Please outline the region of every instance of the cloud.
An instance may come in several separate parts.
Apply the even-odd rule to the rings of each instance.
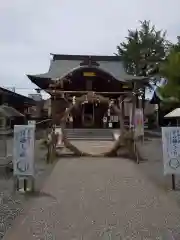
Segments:
[[[89,1],[79,0],[25,0],[1,0],[0,9],[0,85],[6,85],[26,87],[28,82],[28,88],[35,88],[26,77],[26,73],[36,73],[47,72],[49,65],[49,53],[84,54],[104,54],[112,55],[116,50],[116,45],[123,41],[127,33],[128,29],[133,29],[139,26],[137,21],[146,19],[151,21],[159,29],[163,29],[167,30],[169,39],[175,42],[176,36],[180,34],[180,16],[179,14],[180,0],[153,0],[149,1],[139,0],[134,1],[130,0],[123,1],[117,0],[93,0]]]

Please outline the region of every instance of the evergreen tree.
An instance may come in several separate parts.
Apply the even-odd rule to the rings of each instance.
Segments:
[[[162,95],[163,96],[167,98],[168,97],[169,97],[180,100],[180,37],[177,37],[177,42],[176,44],[172,44],[171,47],[170,52],[166,60],[162,65],[161,63],[161,69],[160,71],[162,76],[166,78],[167,79],[167,83],[160,91]]]
[[[151,76],[159,70],[159,63],[165,59],[167,52],[169,44],[166,38],[166,32],[160,30],[156,30],[155,26],[150,23],[150,21],[140,21],[140,28],[135,30],[128,30],[128,35],[125,41],[121,43],[117,47],[117,53],[122,59],[125,68],[127,73],[138,76]]]

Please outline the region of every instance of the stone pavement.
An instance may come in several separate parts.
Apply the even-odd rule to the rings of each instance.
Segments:
[[[139,170],[139,166],[127,159],[109,158],[69,158],[59,160],[49,178],[45,184],[41,194],[30,201],[28,206],[23,215],[16,220],[12,228],[5,236],[4,240],[30,240],[37,239],[41,240],[45,239],[52,240],[59,239],[65,240],[82,239],[87,240],[106,239],[140,240],[147,239],[161,239],[165,240],[176,239],[180,240],[180,209],[174,199],[170,197],[165,191],[158,188]]]

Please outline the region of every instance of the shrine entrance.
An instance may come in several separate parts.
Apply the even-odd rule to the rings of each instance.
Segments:
[[[103,118],[107,111],[107,104],[99,103],[98,102],[94,103],[88,102],[86,102],[81,105],[81,124],[82,128],[95,128],[95,129],[99,128],[103,128]],[[77,125],[76,124],[78,123],[75,123],[74,125],[75,129]]]
[[[128,75],[124,70],[121,60],[118,56],[104,56],[66,55],[54,55],[49,72],[43,75],[44,81],[39,81],[44,84],[43,89],[51,95],[51,108],[52,126],[50,140],[48,140],[48,151],[52,157],[58,150],[57,140],[61,138],[63,145],[63,149],[68,149],[77,156],[97,156],[96,153],[89,153],[79,149],[70,142],[70,138],[66,131],[68,126],[73,133],[78,128],[92,128],[104,131],[108,128],[113,129],[118,128],[118,136],[113,134],[115,140],[112,148],[108,151],[102,153],[101,156],[124,156],[135,159],[139,162],[140,157],[137,147],[137,142],[142,134],[136,131],[135,126],[135,114],[138,107],[143,112],[143,100],[145,96],[145,85],[149,83],[148,77],[140,77]],[[33,82],[37,82],[42,76],[29,76]],[[129,118],[128,120],[130,124],[126,124],[126,113],[129,112]],[[61,131],[60,138],[56,132],[58,127]],[[129,99],[127,107],[125,99]],[[62,66],[66,68],[61,72]]]
[[[89,92],[81,96],[66,109],[60,119],[61,139],[63,143],[63,147],[69,150],[76,156],[94,156],[96,157],[101,156],[113,157],[111,156],[127,157],[136,160],[138,164],[141,158],[136,144],[136,139],[134,136],[134,132],[132,128],[128,130],[124,128],[124,123],[123,119],[122,108],[117,107],[115,102],[107,97],[103,97],[102,95],[97,94],[93,92]],[[92,104],[89,105],[89,109],[95,104],[101,103],[105,104],[119,116],[120,122],[120,134],[118,138],[114,142],[113,146],[109,150],[99,154],[94,153],[88,153],[81,150],[70,142],[66,134],[65,130],[67,118],[71,112],[75,109],[77,109],[85,103]],[[53,156],[58,153],[56,152],[59,136],[59,135],[56,131],[55,116],[54,114],[53,123],[50,144],[48,150],[48,156]],[[136,96],[131,93],[132,99]],[[134,110],[135,105],[133,105],[132,114],[135,109]],[[134,113],[132,115],[134,120]],[[56,95],[58,92],[56,90]]]
[[[83,127],[93,127],[94,125],[95,120],[94,111],[94,103],[84,103],[82,107],[82,123]]]
[[[134,159],[138,162],[141,158],[137,146],[137,141],[140,139],[135,136],[135,132],[133,128],[126,128],[124,121],[125,110],[124,103],[125,98],[129,97],[132,103],[131,112],[131,122],[130,126],[133,126],[135,119],[135,112],[137,105],[142,106],[141,87],[138,82],[130,82],[127,87],[123,85],[123,83],[116,80],[108,73],[99,68],[93,67],[80,67],[73,70],[68,74],[49,85],[49,89],[45,90],[51,95],[52,101],[52,140],[50,148],[52,150],[53,154],[56,153],[56,141],[54,140],[56,135],[55,130],[57,125],[61,130],[61,138],[63,143],[63,147],[69,150],[77,156],[113,156],[126,157]],[[69,141],[66,129],[68,116],[72,115],[72,129],[81,128],[92,128],[96,129],[105,128],[114,128],[113,123],[116,122],[113,116],[117,118],[117,126],[119,130],[118,136],[115,140],[111,149],[100,154],[84,152]],[[66,103],[66,108],[64,105],[64,110],[58,111],[62,102]]]

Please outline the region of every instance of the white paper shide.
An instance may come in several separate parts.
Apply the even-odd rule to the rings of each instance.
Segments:
[[[35,140],[34,142],[35,136],[35,126],[31,125],[17,125],[15,126],[14,127],[14,136],[13,155],[13,165],[14,175],[19,176],[33,176],[34,174],[34,148]]]
[[[162,130],[162,135],[163,153],[164,170],[164,174],[180,174],[180,127],[163,127]]]
[[[28,125],[34,125],[35,126],[36,125],[36,121],[34,120],[29,120],[28,123]]]
[[[61,147],[62,145],[62,141],[63,143],[62,138],[62,129],[60,128],[56,128],[55,130],[55,134],[59,135],[58,136],[57,147]]]

